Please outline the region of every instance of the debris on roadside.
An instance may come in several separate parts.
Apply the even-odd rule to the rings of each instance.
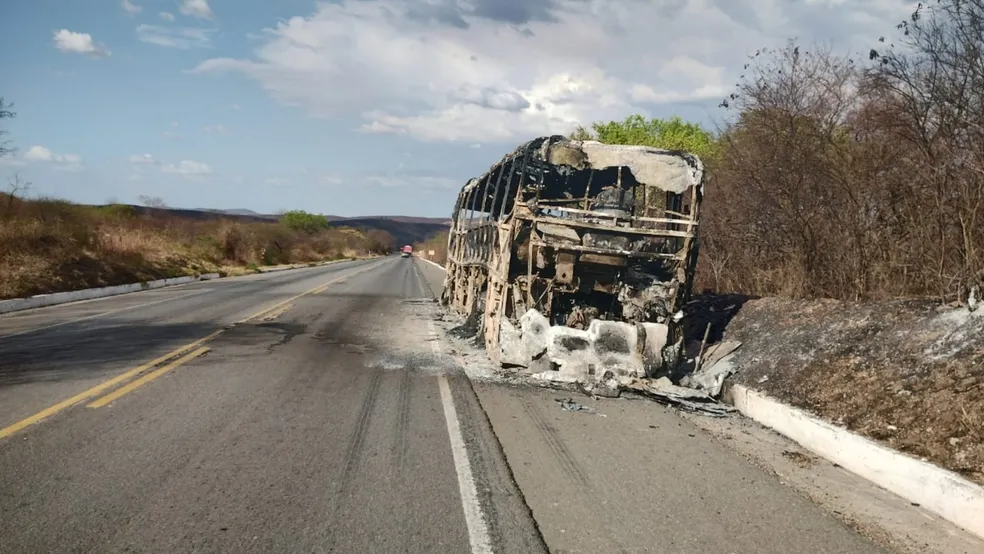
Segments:
[[[598,412],[593,408],[576,402],[571,398],[556,398],[555,400],[560,406],[564,410],[572,412],[580,412],[594,414]]]
[[[737,371],[731,355],[741,346],[742,342],[731,340],[726,340],[710,346],[704,354],[698,369],[694,373],[687,375],[681,380],[680,385],[698,390],[707,392],[709,396],[716,397],[720,395],[725,379]]]
[[[735,408],[717,401],[710,393],[696,389],[672,384],[669,378],[664,376],[654,380],[638,380],[626,387],[627,391],[639,394],[646,397],[687,411],[715,417],[723,417],[735,412]]]

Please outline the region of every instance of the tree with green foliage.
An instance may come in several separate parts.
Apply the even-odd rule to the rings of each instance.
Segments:
[[[639,145],[671,150],[680,150],[692,153],[702,158],[712,157],[716,147],[715,135],[698,124],[683,121],[680,117],[675,116],[668,119],[653,118],[649,119],[635,113],[622,121],[596,122],[591,125],[591,131],[580,125],[569,137],[575,140],[596,140],[607,144]]]
[[[290,230],[302,232],[309,234],[314,234],[329,228],[329,223],[326,217],[322,215],[313,214],[302,210],[291,210],[283,213],[280,218],[281,224]]]

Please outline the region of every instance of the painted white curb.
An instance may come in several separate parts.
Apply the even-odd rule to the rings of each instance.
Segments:
[[[300,264],[298,265],[284,266],[268,268],[259,268],[256,270],[260,273],[264,273],[277,272],[296,269],[308,267],[312,267],[307,264]],[[322,265],[321,263],[317,265]]]
[[[196,277],[190,276],[157,280],[148,282],[106,287],[86,289],[0,301],[0,314],[13,312],[80,301],[100,298],[189,283],[195,281],[216,279],[220,278],[220,273],[209,273]],[[265,269],[260,268],[259,273],[282,271],[312,267],[308,264],[298,264],[293,266]],[[316,264],[319,266],[357,260],[343,259]]]
[[[951,472],[880,445],[870,440],[817,418],[804,411],[784,404],[766,395],[734,383],[729,388],[727,395],[729,400],[741,414],[791,439],[812,452],[939,516],[979,537],[984,538],[984,488]]]
[[[288,265],[286,266],[281,266],[266,268],[261,267],[256,270],[260,273],[264,273],[277,272],[289,270],[323,266],[350,261],[359,261],[355,258],[345,258],[341,259],[322,262],[315,262],[313,265],[309,263]]]
[[[188,283],[200,280],[207,280],[219,278],[218,272],[195,277],[191,276],[156,280],[148,282],[64,292],[0,301],[0,314],[85,300],[87,300],[160,288]]]
[[[443,271],[447,271],[445,267],[432,261],[422,258],[417,257],[420,260],[426,262],[439,268]]]

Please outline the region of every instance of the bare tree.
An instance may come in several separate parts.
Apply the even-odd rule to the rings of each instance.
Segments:
[[[138,198],[139,202],[145,206],[148,207],[160,209],[165,209],[169,207],[162,198],[153,196],[145,195],[139,195]]]
[[[7,155],[16,150],[9,147],[10,141],[3,138],[8,135],[8,131],[0,127],[0,157]],[[16,113],[12,111],[12,104],[6,103],[3,97],[0,97],[0,120],[9,119],[16,117]]]
[[[30,181],[23,180],[19,174],[14,174],[8,182],[8,189],[6,195],[6,204],[4,210],[4,218],[10,218],[15,214],[18,204],[22,198],[26,197],[32,184]]]
[[[932,243],[932,262],[939,295],[945,299],[955,294],[962,296],[974,285],[984,280],[984,150],[981,146],[984,142],[984,0],[940,0],[928,6],[920,5],[907,20],[897,25],[901,33],[897,45],[891,45],[883,52],[871,51],[871,58],[879,63],[869,74],[869,86],[891,100],[894,110],[890,128],[896,138],[910,149],[909,158],[902,160],[913,179],[908,192],[924,201],[922,215],[913,221],[932,233],[926,238]]]

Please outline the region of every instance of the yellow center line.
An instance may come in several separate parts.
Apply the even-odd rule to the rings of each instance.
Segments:
[[[5,438],[27,427],[43,420],[74,405],[96,396],[150,369],[198,346],[214,338],[224,331],[220,330],[205,337],[176,349],[153,360],[97,385],[16,423],[0,430],[0,439]]]
[[[221,328],[205,337],[171,351],[151,361],[141,365],[95,386],[0,430],[0,440],[10,436],[30,426],[46,419],[77,404],[99,395],[161,364],[169,361],[216,338],[226,330]],[[251,321],[304,296],[321,292],[330,286],[349,277],[373,269],[374,263],[364,269],[334,279],[298,295],[276,304],[238,322],[237,324]]]
[[[275,304],[237,322],[237,324],[245,323],[261,317],[280,308],[284,307],[296,300],[305,296],[319,293],[326,289],[331,285],[346,279],[350,275],[346,275],[332,280],[297,295]],[[355,273],[361,273],[367,270],[362,270]]]
[[[88,404],[87,407],[92,408],[98,408],[103,407],[113,402],[128,393],[152,381],[187,362],[204,354],[210,350],[208,347],[202,347],[171,362],[166,365],[147,374],[117,389],[113,392]]]

